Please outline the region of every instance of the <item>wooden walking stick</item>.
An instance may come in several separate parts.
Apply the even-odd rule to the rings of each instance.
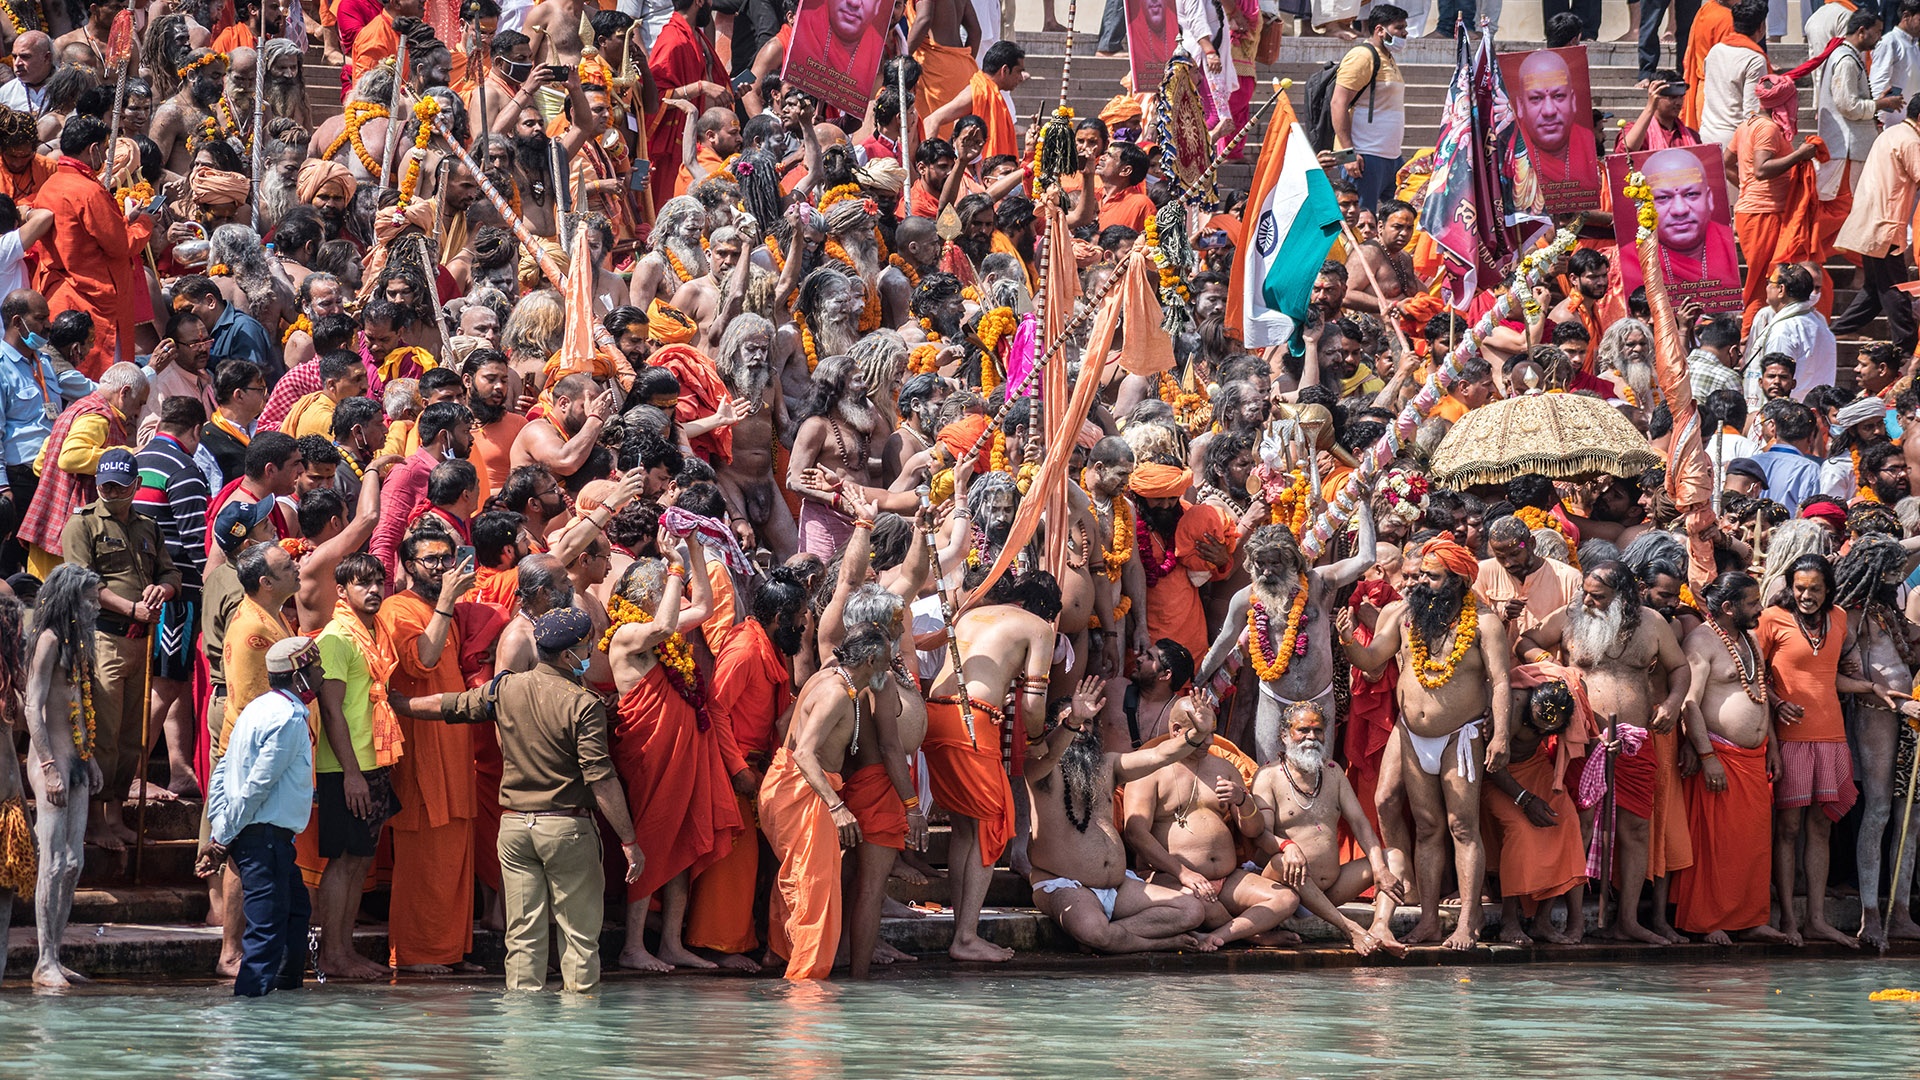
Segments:
[[[1908,780],[1899,841],[1896,849],[1892,875],[1889,881],[1888,909],[1899,901],[1899,878],[1902,867],[1911,825],[1916,791],[1916,780],[1920,780],[1920,743],[1916,743],[1915,752],[1910,758]],[[1914,722],[1903,717],[1902,722],[1913,728]]]

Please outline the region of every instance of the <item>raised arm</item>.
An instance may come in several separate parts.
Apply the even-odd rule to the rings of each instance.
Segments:
[[[1206,753],[1215,729],[1215,716],[1212,708],[1193,694],[1185,700],[1185,709],[1178,702],[1169,714],[1169,738],[1154,746],[1115,755],[1114,775],[1116,783],[1126,783],[1149,774],[1170,763],[1181,760],[1197,751]]]
[[[1377,564],[1377,532],[1369,504],[1363,500],[1356,511],[1357,531],[1356,551],[1353,556],[1313,571],[1331,589],[1336,590],[1359,581],[1367,569]]]

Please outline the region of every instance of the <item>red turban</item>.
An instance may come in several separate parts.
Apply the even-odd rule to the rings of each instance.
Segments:
[[[1845,528],[1846,516],[1846,509],[1834,501],[1823,499],[1811,502],[1802,507],[1799,516],[1804,519],[1822,519],[1831,522],[1836,530]]]
[[[988,425],[988,417],[982,414],[970,414],[943,427],[938,434],[937,440],[955,460],[959,459],[975,446]]]
[[[1450,571],[1471,582],[1477,575],[1479,566],[1478,561],[1469,549],[1444,536],[1429,541],[1421,548],[1421,557],[1423,564],[1430,559],[1436,561]]]

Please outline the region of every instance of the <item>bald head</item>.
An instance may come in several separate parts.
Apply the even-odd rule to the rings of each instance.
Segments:
[[[1540,50],[1528,54],[1520,65],[1518,98],[1528,144],[1539,151],[1556,154],[1565,149],[1573,123],[1576,106],[1569,67],[1554,51]]]
[[[815,136],[822,148],[838,144],[848,144],[849,140],[844,130],[837,125],[823,123],[815,126]]]
[[[53,69],[53,56],[52,39],[45,33],[35,30],[31,30],[18,35],[15,39],[12,51],[12,58],[15,76],[28,86],[37,87],[46,81]]]

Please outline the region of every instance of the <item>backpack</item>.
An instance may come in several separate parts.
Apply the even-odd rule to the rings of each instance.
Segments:
[[[1301,119],[1311,144],[1316,151],[1330,151],[1334,149],[1334,127],[1332,119],[1332,105],[1338,70],[1343,61],[1330,61],[1307,79],[1304,96],[1305,113]],[[1373,119],[1373,92],[1380,68],[1380,55],[1371,43],[1363,42],[1358,46],[1367,50],[1373,62],[1373,70],[1363,89],[1367,93],[1369,122]]]

